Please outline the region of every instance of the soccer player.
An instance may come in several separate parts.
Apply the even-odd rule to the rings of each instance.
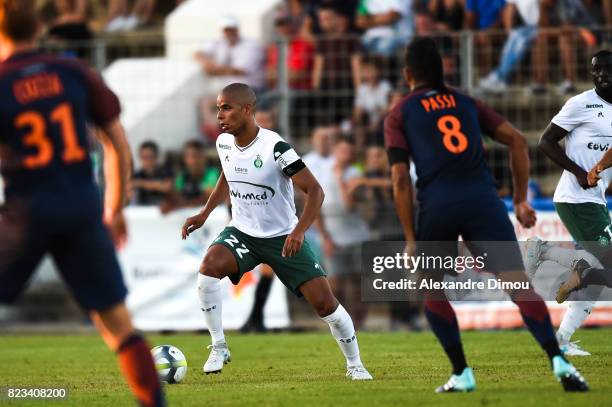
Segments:
[[[290,145],[275,132],[259,127],[253,118],[257,100],[253,90],[245,84],[233,83],[224,88],[217,98],[218,120],[224,133],[217,138],[216,145],[222,167],[222,173],[206,204],[198,214],[187,219],[182,229],[183,239],[203,225],[213,209],[230,197],[232,208],[232,221],[210,245],[198,273],[198,290],[202,311],[212,339],[211,352],[203,368],[205,373],[218,373],[230,359],[230,352],[226,343],[222,326],[222,296],[220,279],[227,277],[236,285],[243,274],[261,263],[269,265],[287,288],[297,296],[303,296],[315,309],[318,315],[328,324],[347,362],[347,377],[353,380],[371,380],[372,377],[362,364],[352,319],[332,293],[324,271],[304,238],[305,232],[318,215],[324,196],[320,185]],[[293,184],[306,194],[304,209],[299,219],[295,215]]]
[[[481,131],[486,133],[510,149],[514,188],[514,207],[517,218],[524,227],[531,227],[536,223],[535,213],[526,200],[529,158],[525,140],[515,128],[495,112],[481,103],[445,85],[441,58],[433,40],[426,38],[416,38],[406,48],[404,77],[411,91],[388,115],[385,121],[385,142],[391,165],[394,200],[409,248],[414,247],[416,241],[456,242],[460,235],[475,256],[483,252],[479,242],[506,242],[504,255],[486,261],[493,264],[509,259],[504,266],[512,267],[499,272],[497,277],[505,281],[527,281],[513,228],[503,204],[497,195],[493,178],[484,160]],[[453,373],[447,383],[437,388],[437,392],[472,391],[476,385],[472,369],[467,366],[455,313],[447,299],[444,291],[429,290],[424,293],[425,313],[431,327],[451,361]],[[581,375],[562,355],[556,340],[547,309],[543,301],[533,289],[509,292],[520,312],[527,327],[551,360],[554,374],[566,391],[585,391],[589,388]],[[412,190],[409,169],[411,159],[415,165],[418,177],[417,184],[419,207],[416,234],[412,219]],[[432,278],[442,278],[441,273],[430,273]]]
[[[612,53],[608,51],[600,51],[592,57],[592,75],[595,88],[584,92],[568,100],[561,110],[552,120],[540,139],[539,148],[553,161],[564,169],[556,189],[553,199],[557,213],[574,240],[595,256],[605,266],[612,267],[612,247],[610,243],[612,236],[612,225],[606,204],[605,191],[612,177],[612,172],[602,170],[598,176],[602,180],[594,185],[589,184],[587,170],[597,166],[608,146],[609,140],[612,135],[609,118],[612,114]],[[589,315],[594,304],[592,300],[570,305],[557,334],[561,347],[578,347],[570,344],[571,337],[575,331]],[[557,295],[557,301],[562,302],[566,300],[570,293],[585,285],[601,282],[599,277],[603,275],[595,270],[590,271],[586,280],[580,278],[589,265],[575,260],[575,266],[566,285],[562,285]],[[559,144],[565,137],[565,152]],[[562,258],[567,256],[560,256],[557,262],[566,263]],[[586,352],[578,348],[576,353]]]
[[[117,353],[121,371],[141,406],[164,406],[165,402],[149,348],[144,339],[136,333],[124,302],[127,293],[115,254],[112,237],[118,245],[126,239],[126,228],[122,212],[131,162],[130,150],[118,117],[120,112],[119,101],[100,78],[81,62],[42,54],[34,50],[38,28],[35,0],[0,0],[0,159],[5,188],[6,205],[0,217],[0,303],[9,303],[16,300],[43,255],[49,253],[80,305],[87,310],[108,346]],[[104,132],[105,158],[107,181],[104,213],[105,229],[98,188],[94,182],[88,144],[88,124],[94,124]]]

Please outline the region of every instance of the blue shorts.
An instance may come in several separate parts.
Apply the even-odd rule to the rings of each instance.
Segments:
[[[524,270],[521,252],[517,242],[516,235],[504,204],[495,194],[484,194],[476,197],[442,206],[423,205],[419,210],[417,226],[417,242],[456,242],[460,235],[473,256],[480,256],[487,252],[487,259],[486,263],[488,271],[496,272],[510,270]],[[442,250],[449,251],[446,255],[456,256],[456,245],[441,245]],[[433,245],[423,245],[429,248]]]
[[[127,292],[111,238],[97,210],[89,213],[75,212],[75,207],[65,209],[55,216],[49,216],[48,207],[43,211],[34,212],[27,210],[20,211],[18,205],[16,209],[5,210],[0,217],[0,303],[10,303],[16,300],[45,254],[51,255],[59,272],[80,305],[87,310],[105,310],[114,305],[124,302]]]

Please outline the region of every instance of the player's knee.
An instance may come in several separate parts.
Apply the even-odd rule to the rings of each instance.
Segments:
[[[200,267],[199,273],[203,275],[220,279],[224,277],[223,272],[223,265],[218,256],[209,253],[205,257]]]
[[[329,298],[322,298],[318,301],[316,303],[312,304],[316,312],[320,317],[324,317],[332,314],[337,308],[339,303],[337,301],[334,297]]]

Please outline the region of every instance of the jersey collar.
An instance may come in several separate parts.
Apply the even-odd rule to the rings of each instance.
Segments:
[[[8,62],[13,61],[24,59],[40,54],[40,50],[33,49],[31,50],[17,52],[13,54],[4,61],[4,62]]]
[[[245,151],[255,144],[258,139],[259,139],[259,135],[261,132],[261,127],[259,127],[258,130],[258,132],[255,138],[246,146],[242,147],[237,145],[234,139],[234,144],[237,149],[242,152]]]

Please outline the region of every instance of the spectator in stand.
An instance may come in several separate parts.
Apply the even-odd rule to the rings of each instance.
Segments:
[[[312,133],[310,145],[312,146],[312,150],[304,155],[302,158],[303,161],[316,178],[319,179],[324,171],[329,167],[333,161],[332,151],[335,143],[337,128],[332,126],[321,126],[315,128]]]
[[[322,171],[318,180],[325,194],[325,199],[321,208],[321,212],[316,224],[323,239],[323,250],[326,257],[329,261],[329,280],[335,295],[341,303],[347,304],[347,308],[352,316],[356,327],[362,327],[367,311],[366,306],[361,300],[360,279],[361,259],[360,252],[362,243],[369,240],[369,233],[367,224],[356,208],[356,203],[355,189],[349,190],[349,184],[352,180],[361,176],[359,170],[351,165],[354,151],[353,142],[348,138],[344,137],[337,140],[333,150],[333,161]]]
[[[312,150],[303,156],[302,160],[318,181],[326,170],[331,167],[333,160],[332,151],[337,131],[336,127],[328,126],[322,126],[314,129],[311,136],[311,142]],[[319,259],[323,258],[322,253],[322,246],[321,239],[316,227],[310,227],[306,233],[306,237],[316,255]]]
[[[557,89],[560,94],[573,94],[577,91],[574,85],[576,78],[576,68],[574,60],[575,43],[578,39],[577,32],[581,33],[586,46],[591,48],[595,46],[598,40],[585,27],[593,26],[593,21],[587,10],[580,0],[542,0],[540,4],[540,12],[539,31],[534,50],[534,61],[535,85],[531,88],[535,94],[546,93],[546,83],[550,76],[548,59],[549,55],[548,46],[551,38],[556,38],[558,43],[561,64],[563,68],[564,79]],[[579,32],[575,26],[582,27]]]
[[[273,111],[269,109],[258,109],[255,113],[255,120],[259,127],[262,127],[276,132],[278,129],[275,116]]]
[[[433,19],[434,25],[436,30],[441,32],[456,31],[461,30],[464,25],[464,0],[430,0],[428,5],[429,11]]]
[[[367,59],[362,65],[362,81],[357,90],[357,95],[353,112],[353,121],[355,129],[356,150],[361,152],[367,141],[368,142],[372,139],[381,138],[376,135],[382,135],[381,123],[385,112],[389,104],[389,100],[392,89],[390,82],[380,77],[380,72],[378,61],[374,59]]]
[[[412,0],[361,0],[358,9],[356,23],[357,27],[365,31],[363,37],[363,46],[367,52],[387,56],[395,54],[414,34],[414,27],[412,11]]]
[[[220,170],[217,167],[208,165],[204,144],[198,140],[193,140],[186,143],[183,152],[183,161],[184,169],[175,177],[173,195],[159,206],[162,213],[167,213],[173,210],[185,207],[194,207],[204,205],[215,186],[220,174]]]
[[[531,45],[537,36],[539,19],[540,19],[540,9],[539,0],[506,0],[506,5],[503,11],[503,24],[505,29],[509,34],[502,51],[501,61],[498,67],[491,72],[485,77],[480,80],[479,86],[485,91],[495,93],[502,93],[506,91],[508,82],[513,69],[523,58]],[[518,16],[523,23],[520,25],[515,24]]]
[[[195,58],[202,66],[204,71],[208,76],[223,79],[216,86],[220,89],[210,90],[213,94],[230,83],[240,82],[245,83],[256,91],[262,91],[265,85],[264,50],[254,39],[245,38],[240,35],[238,22],[235,18],[227,16],[221,19],[220,24],[223,34],[221,38],[206,43],[195,54]]]
[[[54,17],[48,24],[47,35],[52,38],[68,41],[86,41],[92,38],[92,34],[88,26],[88,9],[86,0],[53,0],[51,6]]]
[[[141,165],[141,169],[135,172],[132,177],[130,184],[132,195],[131,202],[136,205],[159,205],[170,196],[173,186],[172,173],[159,165],[159,147],[154,141],[144,141],[139,148],[139,158]]]
[[[105,28],[106,32],[130,31],[149,23],[155,7],[155,0],[135,0],[131,13],[129,11],[128,0],[108,0],[108,22]]]
[[[465,11],[465,29],[476,31],[474,38],[476,46],[478,50],[479,66],[482,72],[488,72],[493,64],[493,50],[497,48],[497,44],[498,37],[493,32],[502,28],[502,20],[501,15],[505,4],[505,0],[466,0]]]
[[[465,27],[471,30],[488,30],[502,27],[501,20],[501,14],[506,0],[466,0],[465,7]]]
[[[276,33],[281,40],[287,43],[288,47],[287,53],[285,61],[288,71],[288,83],[290,88],[296,90],[310,90],[312,83],[311,73],[313,65],[314,55],[314,44],[308,39],[304,38],[304,28],[296,29],[289,15],[285,14],[279,14],[275,19]],[[279,52],[277,44],[273,44],[268,50],[267,55],[266,71],[268,82],[268,86],[272,88],[276,87],[277,83],[279,68]]]
[[[370,239],[376,241],[403,241],[404,239],[402,227],[395,209],[389,166],[386,151],[382,145],[371,145],[366,150],[364,163],[365,169],[365,176],[355,179],[349,183],[349,189],[361,189],[368,205],[368,212],[367,216],[370,232]],[[420,317],[421,313],[420,302],[415,298],[411,301],[393,301],[389,303],[390,309],[390,329],[394,331],[408,328],[415,331],[421,330],[422,326]]]
[[[337,124],[351,117],[354,95],[354,91],[359,85],[361,66],[361,59],[359,39],[348,31],[348,19],[338,11],[333,4],[322,4],[318,11],[319,22],[324,33],[317,41],[312,80],[312,88],[319,91],[316,106],[317,122],[326,124],[333,123]]]

